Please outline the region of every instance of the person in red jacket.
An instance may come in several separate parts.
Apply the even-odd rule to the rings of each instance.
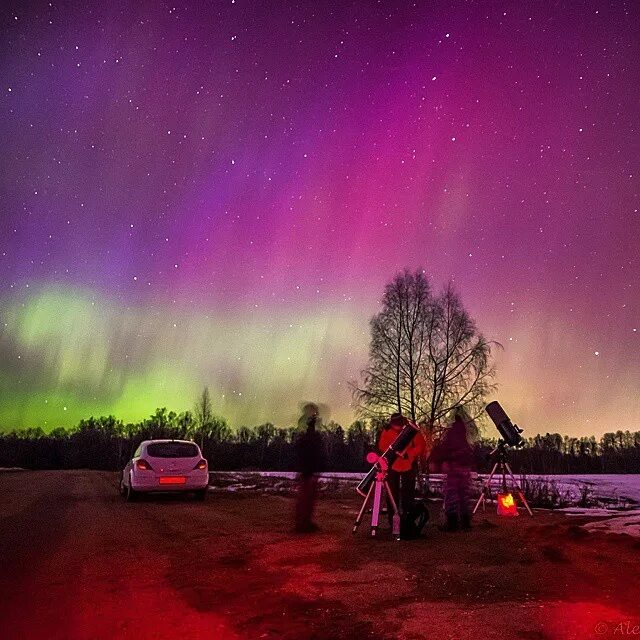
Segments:
[[[411,513],[414,505],[418,464],[425,462],[427,446],[424,436],[420,430],[405,449],[394,462],[387,474],[387,480],[392,494],[400,513],[401,520],[407,518]],[[399,413],[393,413],[390,418],[389,423],[383,428],[378,441],[378,448],[381,454],[391,445],[409,421]],[[388,511],[390,523],[392,521],[393,509],[388,499]]]

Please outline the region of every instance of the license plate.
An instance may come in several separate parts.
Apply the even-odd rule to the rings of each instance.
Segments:
[[[159,482],[162,485],[186,484],[186,477],[182,476],[167,476],[165,477],[160,477]]]

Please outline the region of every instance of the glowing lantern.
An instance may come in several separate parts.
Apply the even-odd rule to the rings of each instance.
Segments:
[[[501,516],[509,516],[511,517],[519,515],[515,501],[511,493],[504,494],[497,494],[497,514]]]

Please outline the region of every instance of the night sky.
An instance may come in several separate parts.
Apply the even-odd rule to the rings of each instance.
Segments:
[[[400,269],[423,267],[437,291],[451,278],[482,332],[505,347],[497,353],[499,400],[527,435],[553,430],[578,436],[640,427],[640,218],[639,209],[640,3],[634,2],[252,2],[247,0],[178,2],[3,2],[0,108],[0,428],[70,425],[87,416],[112,413],[124,419],[141,419],[159,406],[187,410],[208,384],[215,411],[235,425],[293,421],[301,400],[327,402],[334,418],[347,425],[354,419],[348,385],[366,364],[370,316],[377,311],[384,284]]]

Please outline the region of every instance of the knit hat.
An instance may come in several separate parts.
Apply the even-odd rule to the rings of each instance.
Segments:
[[[395,413],[390,416],[389,425],[395,427],[402,427],[406,425],[407,421],[405,417],[400,413]]]

